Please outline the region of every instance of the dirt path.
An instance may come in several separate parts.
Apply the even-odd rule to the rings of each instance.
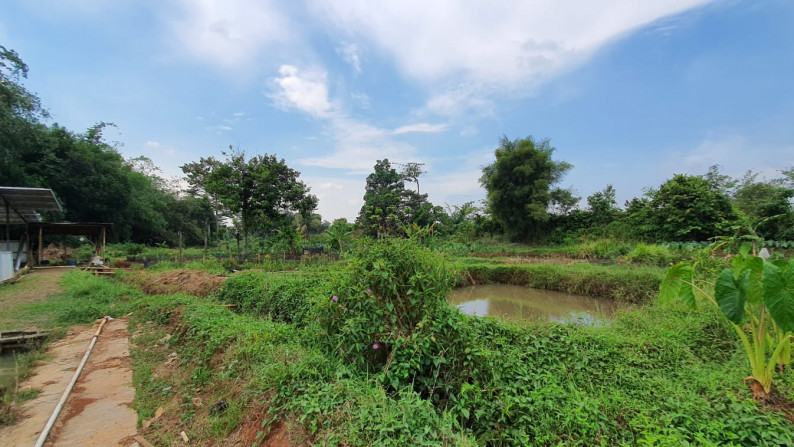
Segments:
[[[134,398],[126,319],[116,319],[107,323],[97,341],[89,359],[48,437],[46,446],[138,446],[134,438],[136,434],[137,414],[130,406]],[[33,376],[21,386],[20,390],[41,390],[37,397],[17,407],[20,416],[15,425],[0,427],[0,446],[30,446],[34,445],[65,390],[84,355],[96,330],[96,324],[71,327],[63,339],[51,343],[48,349],[50,360],[36,368]],[[13,286],[23,286],[0,296],[0,304],[12,307],[23,304],[46,300],[49,295],[61,291],[58,282],[64,270],[42,270],[28,276]]]

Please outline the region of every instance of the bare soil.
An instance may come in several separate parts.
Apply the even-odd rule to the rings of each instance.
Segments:
[[[135,441],[137,416],[131,405],[134,398],[129,353],[128,337],[125,318],[108,321],[98,339],[88,361],[48,437],[46,446],[77,446],[94,447],[119,445],[126,446],[140,445]],[[52,360],[37,368],[33,376],[21,386],[21,390],[32,389],[42,390],[37,397],[20,405],[17,410],[20,416],[16,424],[0,428],[0,437],[5,445],[33,445],[49,419],[88,347],[95,332],[95,326],[76,326],[69,330],[66,337],[49,345],[49,352]]]
[[[220,289],[227,279],[227,277],[211,274],[197,270],[181,270],[156,273],[142,272],[125,279],[134,283],[142,290],[146,293],[151,295],[160,294],[169,294],[183,292],[191,295],[204,297]]]

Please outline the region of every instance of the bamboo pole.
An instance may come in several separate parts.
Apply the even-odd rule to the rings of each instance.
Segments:
[[[37,259],[37,265],[41,265],[42,260],[43,242],[43,228],[41,225],[39,228],[39,237]]]

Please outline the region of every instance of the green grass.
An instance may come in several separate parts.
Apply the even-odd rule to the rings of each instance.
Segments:
[[[452,263],[465,282],[464,270],[478,281],[507,282],[646,303],[642,307],[619,314],[609,327],[578,327],[549,323],[518,325],[491,319],[469,318],[451,309],[441,316],[466,339],[467,349],[457,354],[467,372],[440,400],[408,386],[391,387],[383,372],[367,372],[353,366],[347,357],[327,348],[322,329],[313,317],[319,295],[328,300],[323,278],[332,279],[343,272],[335,268],[284,274],[249,272],[233,276],[219,295],[201,299],[185,295],[146,296],[113,280],[74,273],[63,280],[67,291],[47,304],[58,321],[75,322],[96,318],[96,313],[132,313],[130,330],[137,331],[133,356],[136,405],[141,421],[149,420],[160,406],[176,419],[175,423],[155,422],[145,436],[159,445],[175,441],[174,423],[200,441],[219,442],[232,434],[255,411],[264,418],[263,434],[285,420],[306,443],[325,445],[623,445],[792,445],[794,428],[777,406],[754,402],[743,382],[749,371],[734,334],[717,309],[691,310],[679,305],[661,306],[654,299],[664,269],[655,267],[531,264],[503,265],[491,259],[458,259]],[[794,396],[794,378],[791,370],[776,377],[776,399],[790,410]],[[219,416],[208,416],[208,407],[223,397],[230,402],[229,410]],[[302,318],[290,319],[276,316],[292,306],[302,306]],[[232,312],[220,302],[239,302],[242,312]],[[448,361],[441,345],[434,361]],[[172,367],[164,367],[171,352],[178,356]],[[190,404],[196,397],[205,400],[201,407]]]
[[[618,301],[639,303],[650,302],[658,293],[658,288],[664,276],[664,270],[660,268],[613,265],[604,266],[579,263],[566,265],[560,264],[503,264],[499,259],[486,259],[466,258],[456,260],[455,266],[458,270],[458,285],[471,284],[472,279],[477,283],[497,283],[523,285],[534,288],[552,290],[581,295],[586,295],[614,299]]]

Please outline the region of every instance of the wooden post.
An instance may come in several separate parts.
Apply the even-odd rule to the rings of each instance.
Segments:
[[[208,252],[208,243],[210,228],[208,223],[207,223],[205,231],[204,240],[204,258],[206,259]]]
[[[27,247],[26,258],[26,267],[31,267],[33,264],[33,254],[30,235],[29,231],[26,231],[25,238],[25,242]]]
[[[43,228],[41,225],[39,228],[39,235],[37,261],[37,265],[41,265],[42,258],[43,244]]]
[[[10,243],[10,209],[8,201],[4,199],[5,204],[6,224],[6,250],[9,251],[11,250]]]
[[[99,257],[104,258],[105,253],[106,237],[106,229],[103,225],[101,231],[101,249],[100,247],[101,253]]]

